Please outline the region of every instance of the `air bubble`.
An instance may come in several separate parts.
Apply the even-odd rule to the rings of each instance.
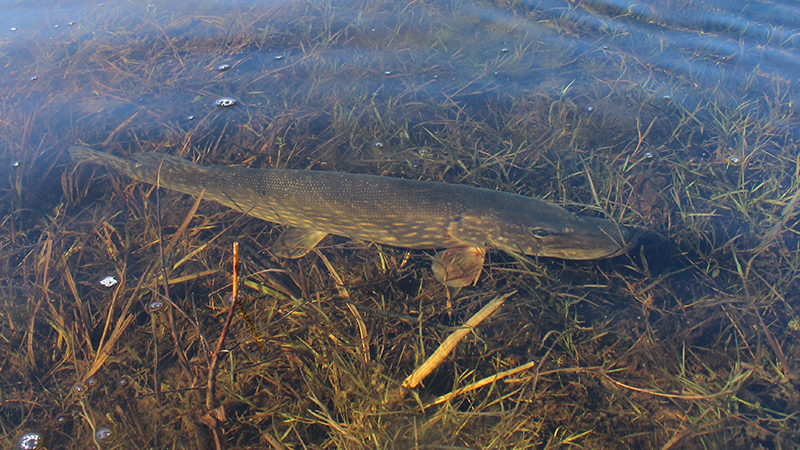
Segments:
[[[378,148],[382,148],[386,145],[384,143],[379,141],[380,142],[375,142],[373,145],[373,147]]]
[[[80,394],[81,394],[86,391],[86,386],[80,383],[78,383],[73,386],[73,392]]]
[[[147,306],[147,312],[152,313],[158,312],[158,311],[162,310],[166,306],[165,302],[164,302],[160,300],[155,300],[150,302]]]
[[[230,69],[231,67],[231,65],[227,64],[223,64],[217,67],[218,71],[226,71]]]
[[[218,99],[215,101],[215,105],[222,108],[228,108],[233,106],[237,103],[236,99],[228,97],[225,97]]]
[[[505,54],[509,52],[509,49],[507,48],[501,48],[500,50],[500,54],[501,53]]]
[[[729,158],[729,160],[731,164],[737,165],[741,163],[741,159],[739,157],[733,156]]]
[[[97,378],[93,376],[86,380],[86,386],[90,388],[96,386],[97,384]]]
[[[106,426],[100,426],[95,432],[94,436],[96,441],[100,443],[109,443],[114,439],[115,435],[113,428]]]
[[[277,61],[283,60],[286,57],[283,55],[278,55],[273,58]]]
[[[187,117],[187,120],[192,121],[190,120],[194,120],[195,116],[193,115],[191,115]]]
[[[586,111],[590,113],[594,112],[595,111],[595,107],[593,106],[588,106],[587,108],[586,106]]]
[[[224,301],[227,303],[232,303],[233,301],[233,297],[232,293],[228,293],[228,294],[224,296]],[[239,295],[238,294],[237,299],[241,299],[242,298],[242,294],[240,292]]]
[[[25,431],[20,437],[17,441],[15,449],[20,450],[38,450],[44,448],[44,439],[42,433],[35,431]]]
[[[672,100],[672,96],[667,94],[668,95],[663,95],[661,98],[663,101],[668,102]]]
[[[388,71],[384,71],[383,74],[383,75],[388,76],[389,76],[393,73],[392,72],[387,70]]]
[[[121,387],[127,387],[130,383],[130,381],[128,377],[123,375],[118,379],[117,384]]]
[[[650,159],[654,159],[655,155],[651,152],[645,152],[644,155],[645,159],[652,160]]]
[[[100,278],[97,283],[102,287],[105,288],[111,288],[118,284],[119,280],[113,275],[107,275]]]
[[[608,45],[602,45],[601,48],[603,50],[609,50],[610,48],[610,46]]]
[[[12,165],[12,167],[16,168],[20,166],[20,161],[18,160],[14,160],[11,165]]]

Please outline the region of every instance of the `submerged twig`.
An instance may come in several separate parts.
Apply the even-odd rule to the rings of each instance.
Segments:
[[[217,413],[214,407],[214,400],[216,380],[216,371],[226,336],[230,327],[235,310],[235,305],[238,300],[238,242],[233,242],[233,258],[232,295],[224,324],[210,361],[206,386],[206,408],[209,415],[213,415],[212,419],[217,419],[224,416],[224,409]],[[222,441],[217,426],[218,420],[206,420],[206,424],[211,428],[217,449],[222,449]]]
[[[426,377],[438,367],[444,360],[455,348],[460,341],[471,332],[484,320],[496,311],[510,296],[514,295],[517,291],[513,291],[502,295],[498,295],[488,303],[456,330],[447,337],[427,360],[410,375],[404,381],[392,399],[396,401],[403,398],[407,390],[416,388],[422,381]]]

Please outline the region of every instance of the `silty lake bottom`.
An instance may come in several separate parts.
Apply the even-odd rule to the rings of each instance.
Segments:
[[[461,2],[452,1],[134,2],[0,3],[0,363],[0,447],[21,449],[220,448],[398,448],[786,449],[800,447],[799,285],[800,155],[797,136],[800,11],[794,2],[590,1]],[[123,157],[144,152],[168,153],[204,164],[336,171],[458,183],[542,198],[584,215],[612,219],[638,236],[638,244],[624,255],[599,261],[519,260],[491,250],[477,285],[456,290],[434,281],[428,251],[412,251],[329,236],[304,259],[282,260],[268,253],[282,229],[216,204],[140,183],[99,166],[76,166],[66,155],[71,145],[82,145]],[[497,306],[414,388],[407,379],[443,341],[487,305]],[[238,300],[231,306],[234,242],[238,242]]]

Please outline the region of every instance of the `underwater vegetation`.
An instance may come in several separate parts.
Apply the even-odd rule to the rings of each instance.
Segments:
[[[795,448],[800,444],[799,404],[800,150],[798,146],[797,7],[775,3],[651,2],[328,1],[218,2],[9,5],[0,27],[0,447],[17,449],[222,448],[600,448],[604,449]],[[430,269],[433,251],[327,236],[306,257],[288,260],[269,253],[284,229],[216,203],[143,183],[97,165],[75,165],[66,152],[77,144],[129,159],[140,153],[168,154],[205,165],[346,172],[479,187],[543,199],[579,215],[613,221],[634,233],[638,244],[615,258],[587,261],[518,257],[490,249],[475,284],[455,289],[438,282]]]

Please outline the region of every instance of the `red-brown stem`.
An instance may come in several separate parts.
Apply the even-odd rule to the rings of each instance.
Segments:
[[[216,378],[215,374],[217,365],[224,341],[230,326],[235,309],[234,308],[238,293],[238,242],[234,242],[233,247],[233,291],[225,323],[217,342],[211,358],[207,382],[206,393],[206,402],[207,410],[210,411],[214,409],[214,390]]]

